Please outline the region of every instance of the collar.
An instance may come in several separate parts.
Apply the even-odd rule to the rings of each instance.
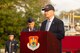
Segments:
[[[50,20],[47,20],[51,22],[52,22],[54,18],[54,15],[53,18],[52,16]]]
[[[33,31],[34,29],[35,28],[30,29],[29,27],[29,31]]]

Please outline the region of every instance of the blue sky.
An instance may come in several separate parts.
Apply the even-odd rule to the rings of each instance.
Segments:
[[[75,10],[80,8],[80,0],[50,0],[51,3],[56,5],[54,6],[57,11],[56,12],[57,14],[61,13],[59,12],[63,10],[66,11]]]

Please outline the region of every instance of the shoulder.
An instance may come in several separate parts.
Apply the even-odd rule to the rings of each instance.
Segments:
[[[9,43],[11,41],[8,40],[4,43]]]
[[[58,23],[63,23],[63,21],[58,18],[57,19],[55,16],[54,21]]]
[[[39,29],[36,27],[34,27],[34,31],[38,31]]]
[[[41,23],[47,22],[47,20],[45,20]]]
[[[5,43],[6,45],[9,44],[10,41],[8,39]]]
[[[45,20],[41,23],[43,24],[47,22],[47,20]]]
[[[18,42],[19,41],[15,40],[12,42],[17,44]]]

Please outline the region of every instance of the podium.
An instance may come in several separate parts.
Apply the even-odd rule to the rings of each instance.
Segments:
[[[38,32],[21,32],[20,39],[20,53],[60,53],[60,48],[59,41],[52,33],[48,32],[40,31],[36,31]]]

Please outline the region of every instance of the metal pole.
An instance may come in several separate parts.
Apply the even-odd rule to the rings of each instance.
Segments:
[[[74,24],[74,11],[73,13],[73,26]]]
[[[71,12],[70,14],[70,25],[71,23]]]
[[[69,25],[70,21],[69,14],[68,15],[68,31],[69,29]]]

